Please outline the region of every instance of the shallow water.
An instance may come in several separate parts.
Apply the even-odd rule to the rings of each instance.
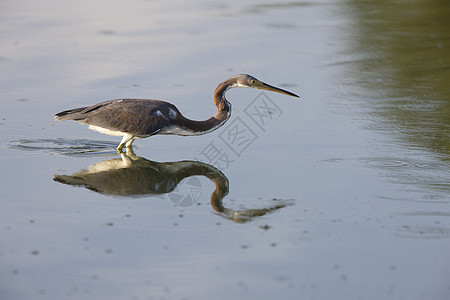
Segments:
[[[450,109],[450,43],[450,9],[445,1],[368,3],[359,1],[282,2],[133,1],[59,2],[47,1],[3,1],[0,11],[0,77],[2,109],[0,113],[1,176],[0,245],[0,294],[2,299],[274,299],[449,299],[450,293],[448,251],[450,244]],[[233,89],[226,94],[233,106],[232,118],[218,131],[199,137],[157,136],[135,142],[134,153],[118,155],[114,149],[121,138],[104,136],[74,122],[53,122],[53,113],[120,97],[165,99],[175,104],[185,116],[200,120],[215,114],[211,96],[216,84],[237,73],[249,73],[266,82],[301,95],[299,99],[257,90]]]

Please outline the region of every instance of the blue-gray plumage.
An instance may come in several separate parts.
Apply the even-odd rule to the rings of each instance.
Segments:
[[[87,124],[92,129],[107,134],[119,136],[123,136],[122,140],[117,149],[121,153],[123,146],[130,147],[133,141],[137,138],[143,138],[158,134],[174,134],[187,136],[204,134],[215,130],[224,124],[229,118],[231,114],[231,104],[225,99],[225,92],[229,89],[235,87],[243,87],[268,90],[296,97],[298,96],[285,90],[266,84],[247,74],[242,74],[234,76],[218,85],[214,93],[214,103],[218,109],[217,113],[209,119],[204,121],[196,121],[185,118],[174,105],[167,102],[158,100],[136,99],[120,99],[101,102],[92,106],[73,109],[64,111],[55,115],[55,121],[72,120]]]

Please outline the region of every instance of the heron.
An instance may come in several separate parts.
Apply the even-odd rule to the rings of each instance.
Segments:
[[[120,154],[124,146],[130,148],[135,139],[145,138],[159,134],[167,135],[171,134],[183,136],[195,136],[209,133],[223,126],[231,115],[231,104],[225,97],[225,92],[231,88],[238,87],[267,90],[295,97],[300,97],[293,93],[265,83],[248,74],[239,74],[228,79],[219,84],[215,90],[213,97],[214,103],[218,110],[216,114],[207,120],[199,121],[189,119],[182,115],[175,105],[165,101],[145,99],[118,99],[101,102],[91,106],[72,109],[60,112],[55,115],[56,121],[72,120],[89,125],[89,128],[98,132],[115,136],[122,136],[122,140],[116,149]]]

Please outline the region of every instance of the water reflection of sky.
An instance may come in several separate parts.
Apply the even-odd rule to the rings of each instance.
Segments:
[[[0,293],[7,299],[80,297],[84,299],[173,298],[211,299],[246,298],[272,299],[276,294],[283,298],[350,299],[445,299],[449,298],[447,261],[450,233],[448,155],[449,104],[448,77],[448,6],[438,1],[399,3],[337,1],[303,2],[275,2],[135,1],[56,2],[52,1],[4,1],[0,10],[0,91],[3,108],[0,112],[2,207],[0,215]],[[171,200],[180,190],[150,198],[120,198],[53,182],[54,174],[73,174],[84,168],[118,160],[107,148],[116,144],[116,139],[100,135],[74,123],[53,123],[54,112],[119,97],[152,97],[173,102],[188,118],[206,119],[214,113],[211,95],[216,85],[228,77],[243,72],[300,94],[298,102],[275,94],[266,94],[281,110],[262,131],[245,113],[249,105],[259,94],[251,90],[231,90],[227,95],[234,108],[231,121],[243,120],[259,137],[240,154],[227,150],[234,163],[221,171],[229,181],[229,193],[222,201],[229,211],[253,211],[270,207],[280,199],[290,204],[239,225],[214,213],[209,200],[215,185],[207,179],[196,176],[203,190],[196,206],[174,207]],[[137,142],[136,153],[155,168],[167,165],[150,163],[194,160],[211,141],[225,148],[219,131],[199,138],[155,137]]]

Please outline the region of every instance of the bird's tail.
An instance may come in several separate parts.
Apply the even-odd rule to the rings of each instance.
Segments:
[[[79,113],[86,109],[88,107],[84,107],[80,108],[72,109],[57,113],[54,118],[58,121],[69,120],[75,120],[79,117],[78,113]]]
[[[54,176],[53,180],[58,182],[70,185],[78,186],[82,186],[85,185],[85,181],[80,177],[71,176],[65,175],[54,175]]]

